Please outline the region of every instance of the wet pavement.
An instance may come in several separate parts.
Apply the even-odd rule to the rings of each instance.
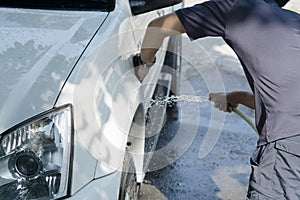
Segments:
[[[247,123],[234,113],[223,113],[215,109],[211,104],[206,102],[200,104],[179,102],[178,107],[180,115],[178,121],[167,121],[158,142],[158,151],[162,150],[162,153],[154,154],[154,158],[151,164],[150,172],[146,176],[145,182],[142,185],[139,199],[144,200],[164,200],[162,199],[179,200],[185,199],[194,200],[241,200],[245,199],[250,171],[249,159],[256,145],[257,135]],[[223,41],[219,38],[210,38],[202,39],[192,42],[185,36],[183,42],[183,54],[181,94],[188,95],[197,95],[204,96],[209,94],[209,92],[243,90],[250,91],[249,87],[239,62],[235,55]],[[248,108],[240,107],[239,109],[243,112],[252,120],[254,120],[254,112]],[[300,10],[300,3],[293,0],[290,6],[295,10]],[[188,6],[196,1],[187,1]],[[208,142],[208,147],[202,144]]]

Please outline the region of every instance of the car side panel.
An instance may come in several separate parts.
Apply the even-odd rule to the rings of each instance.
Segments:
[[[128,19],[131,13],[123,10],[116,10],[110,14],[77,64],[67,83],[66,83],[58,100],[56,106],[68,103],[72,103],[74,108],[74,119],[75,131],[77,142],[74,146],[73,174],[72,179],[72,194],[76,192],[95,178],[95,170],[97,161],[101,163],[98,168],[96,178],[105,176],[119,169],[122,165],[123,158],[122,151],[123,150],[132,118],[127,109],[128,105],[118,106],[127,103],[127,98],[119,91],[133,91],[138,87],[139,83],[134,74],[130,57],[132,53],[132,49],[135,49],[133,38]],[[121,83],[125,77],[127,85]],[[119,107],[124,110],[118,110]],[[120,114],[121,118],[117,118]],[[86,161],[90,163],[82,163]]]

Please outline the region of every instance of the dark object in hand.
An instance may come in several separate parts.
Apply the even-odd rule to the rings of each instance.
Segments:
[[[155,63],[156,59],[157,58],[154,58],[154,62],[150,64],[144,63],[141,58],[141,55],[139,54],[137,54],[133,56],[133,63],[134,67],[143,66],[141,67],[149,68]]]
[[[136,67],[144,65],[143,60],[142,62],[140,54],[137,54],[133,56],[133,63],[134,67]]]

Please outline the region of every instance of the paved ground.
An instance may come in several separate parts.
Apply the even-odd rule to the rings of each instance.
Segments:
[[[256,144],[257,136],[251,128],[240,118],[234,113],[225,115],[212,107],[210,103],[194,104],[196,103],[179,103],[180,117],[178,121],[168,122],[162,132],[162,136],[159,142],[159,148],[162,152],[155,156],[152,165],[153,169],[158,169],[147,174],[145,182],[142,186],[140,196],[141,200],[167,199],[174,200],[178,199],[201,200],[241,200],[245,199],[248,179],[250,171],[249,162],[249,158]],[[209,38],[191,42],[185,36],[183,44],[182,94],[189,95],[206,95],[211,91],[220,91],[249,90],[247,83],[240,65],[235,55],[224,43],[220,38]],[[300,2],[296,0],[292,1],[288,7],[298,11],[300,10]],[[254,114],[252,110],[242,107],[240,109],[253,120]],[[185,5],[192,5],[197,1],[189,0]],[[208,146],[202,146],[204,142]]]

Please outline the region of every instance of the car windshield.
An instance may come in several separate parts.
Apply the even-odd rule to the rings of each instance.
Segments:
[[[0,0],[0,7],[13,7],[22,8],[43,9],[56,9],[75,10],[98,10],[108,12],[113,10],[115,6],[115,0]]]

